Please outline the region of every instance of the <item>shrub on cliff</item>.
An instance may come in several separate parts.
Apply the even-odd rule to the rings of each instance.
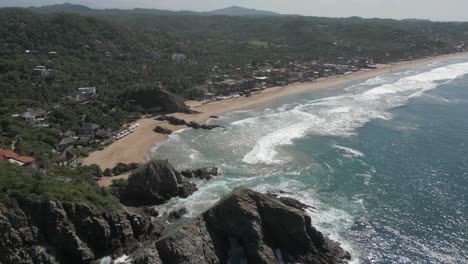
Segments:
[[[110,187],[120,189],[124,189],[126,188],[128,184],[128,180],[126,179],[116,179],[112,180],[112,183]]]
[[[0,202],[14,205],[17,200],[25,199],[29,199],[45,201],[50,200],[54,201],[83,202],[95,206],[103,208],[115,208],[119,206],[117,199],[110,194],[104,189],[99,187],[93,179],[92,170],[87,167],[81,167],[75,170],[61,167],[53,168],[44,173],[40,171],[28,169],[0,160]]]

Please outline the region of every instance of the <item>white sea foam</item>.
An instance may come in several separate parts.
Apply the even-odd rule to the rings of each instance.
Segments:
[[[242,160],[246,163],[253,164],[272,164],[284,162],[279,157],[278,146],[291,144],[297,139],[309,134],[316,135],[347,136],[353,135],[356,129],[375,119],[382,119],[387,120],[393,118],[388,110],[406,104],[411,98],[419,96],[429,90],[433,89],[442,84],[462,76],[468,73],[468,63],[460,63],[437,68],[418,74],[404,77],[393,83],[388,83],[357,93],[349,92],[343,95],[336,96],[315,100],[293,107],[278,109],[272,113],[268,113],[260,116],[245,119],[232,123],[233,126],[242,126],[255,135],[252,139],[256,142],[245,142],[253,146],[249,152],[245,154]],[[386,79],[381,78],[376,80],[364,82],[363,86],[369,86]],[[353,155],[357,153],[347,153]]]
[[[275,163],[279,163],[282,161],[274,159],[278,153],[275,146],[282,145],[287,145],[293,143],[293,139],[302,137],[305,133],[309,126],[308,124],[300,123],[289,127],[283,128],[266,135],[259,140],[256,144],[252,151],[251,151],[246,155],[244,156],[243,161],[250,164],[262,163],[271,164]]]
[[[361,152],[357,150],[351,148],[345,147],[338,145],[334,144],[336,145],[331,146],[334,148],[339,149],[345,152],[346,154],[343,156],[351,158],[354,157],[364,157],[365,155]]]

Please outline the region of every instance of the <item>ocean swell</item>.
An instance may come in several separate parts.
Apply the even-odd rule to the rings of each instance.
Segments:
[[[421,73],[401,78],[391,83],[382,84],[382,80],[388,79],[380,77],[355,85],[355,89],[347,89],[345,94],[311,101],[298,105],[279,108],[274,111],[270,111],[260,116],[240,120],[231,124],[233,126],[242,126],[247,131],[253,131],[257,135],[249,152],[244,155],[243,162],[250,164],[275,164],[285,162],[285,160],[280,158],[278,147],[293,144],[294,140],[309,135],[350,136],[354,134],[356,129],[375,119],[391,119],[392,115],[388,111],[396,107],[404,105],[413,97],[421,96],[425,92],[462,76],[468,73],[468,63],[460,63],[437,68]],[[380,84],[376,87],[368,87],[373,84]],[[368,88],[363,90],[363,86]]]

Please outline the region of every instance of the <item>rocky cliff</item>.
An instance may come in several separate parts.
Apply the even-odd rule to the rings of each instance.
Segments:
[[[337,242],[330,240],[311,225],[311,218],[304,212],[300,203],[289,203],[293,205],[300,205],[295,208],[285,204],[279,199],[242,188],[237,190],[195,219],[166,235],[155,244],[161,261],[166,264],[176,263],[180,264],[227,263],[228,258],[235,263],[241,263],[242,259],[248,263],[345,263],[351,258],[349,253],[342,249]]]
[[[146,216],[126,209],[120,209],[109,212],[102,212],[85,204],[29,201],[20,201],[17,207],[7,207],[0,204],[0,263],[7,264],[23,264],[87,263],[139,242],[158,238],[162,231],[163,227]]]
[[[152,160],[129,176],[127,188],[121,193],[121,200],[125,203],[136,205],[148,205],[161,204],[174,197],[180,197],[185,198],[187,197],[197,190],[197,187],[186,179],[177,171],[173,167],[168,161]]]
[[[126,263],[136,264],[190,264],[243,263],[317,263],[321,264],[346,263],[351,257],[339,244],[326,237],[311,225],[311,219],[304,211],[305,205],[293,199],[284,199],[240,188],[194,219],[161,237],[163,227],[146,216],[127,209],[122,209],[111,212],[101,212],[86,205],[74,203],[40,202],[24,201],[15,208],[0,206],[0,263],[48,264],[63,263],[92,263],[105,256],[130,251],[121,249],[137,248]]]

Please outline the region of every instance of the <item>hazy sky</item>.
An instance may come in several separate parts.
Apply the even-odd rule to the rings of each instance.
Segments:
[[[137,7],[176,10],[183,10],[206,11],[225,7],[235,5],[246,7],[273,11],[281,13],[309,15],[316,16],[346,17],[353,16],[369,17],[392,18],[423,18],[435,20],[451,21],[458,20],[468,21],[468,0],[68,0],[68,2],[87,5],[96,8],[132,8]],[[0,6],[13,5],[37,5],[63,3],[65,0],[0,0]]]

